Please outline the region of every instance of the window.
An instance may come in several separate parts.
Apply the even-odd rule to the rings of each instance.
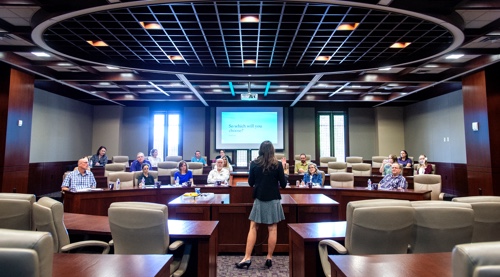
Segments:
[[[337,158],[337,161],[345,161],[345,116],[343,112],[320,112],[318,115],[318,127],[319,149],[320,158],[321,157],[333,156]]]
[[[247,167],[248,165],[248,150],[236,150],[236,154],[237,158],[236,162],[236,166],[241,167]]]
[[[153,117],[153,148],[158,149],[158,156],[162,157],[169,156],[176,156],[180,155],[180,132],[181,128],[180,123],[180,115],[176,113],[156,113]]]

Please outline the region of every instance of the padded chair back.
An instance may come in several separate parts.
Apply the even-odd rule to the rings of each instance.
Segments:
[[[158,175],[161,176],[171,176],[171,170],[176,169],[178,165],[178,162],[175,162],[169,161],[167,162],[159,162],[158,165]]]
[[[349,156],[351,157],[346,157],[347,168],[348,167],[352,167],[352,164],[361,163],[363,163],[363,157],[355,156]]]
[[[369,208],[376,207],[390,207],[394,206],[399,207],[411,207],[410,201],[406,200],[390,199],[369,199],[371,200],[366,200],[352,201],[347,204],[346,211],[346,219],[347,223],[346,228],[346,233],[351,233],[353,228],[351,223],[353,217],[353,213],[355,209],[369,207]],[[352,247],[351,237],[348,238],[346,234],[345,244],[345,247],[348,249]]]
[[[500,196],[470,196],[468,197],[457,197],[452,200],[457,203],[469,203],[474,211],[474,228],[472,242],[500,241]]]
[[[328,165],[328,174],[330,174],[334,172],[347,172],[347,163],[345,162],[329,162]]]
[[[53,251],[56,253],[61,252],[61,248],[70,243],[69,237],[65,226],[63,221],[63,217],[64,211],[62,203],[51,198],[47,197],[42,197],[35,203],[33,205],[34,222],[37,230],[40,231],[48,232],[52,235],[53,241]]]
[[[490,266],[477,266],[474,271],[473,273],[473,277],[496,277],[500,276],[500,265],[494,265]]]
[[[337,160],[337,158],[335,157],[320,157],[320,162],[319,166],[328,166],[328,163],[331,162],[336,162]]]
[[[300,153],[299,155],[295,155],[294,157],[295,163],[293,164],[299,164],[301,163],[300,158]],[[311,155],[306,155],[306,163],[310,163],[311,161]]]
[[[355,176],[371,176],[372,167],[371,164],[365,163],[355,163],[357,164],[352,164],[352,172],[354,175]]]
[[[53,257],[54,252],[52,238],[50,234],[46,232],[24,231],[18,230],[0,229],[0,276],[21,276],[52,277]]]
[[[186,162],[187,166],[188,169],[191,170],[193,175],[202,175],[203,173],[203,164],[198,162]]]
[[[109,163],[111,164],[106,164],[104,168],[104,175],[105,177],[109,176],[109,173],[112,172],[125,172],[126,168],[126,164],[120,163]]]
[[[353,211],[351,221],[346,223],[351,226],[350,232],[346,232],[346,248],[349,254],[358,255],[381,254],[405,254],[412,237],[412,232],[414,211],[411,207],[395,206],[380,206],[378,207],[368,207],[358,208]],[[349,239],[349,248],[347,243]]]
[[[414,178],[414,189],[417,190],[432,190],[431,195],[431,199],[434,200],[439,200],[439,196],[441,192],[441,175],[429,174],[423,174],[419,175],[415,175]]]
[[[110,172],[108,176],[108,183],[112,183],[115,184],[118,178],[119,180],[120,178],[120,189],[128,189],[133,188],[135,183],[134,180],[134,172]]]
[[[142,171],[136,171],[131,173],[133,173],[133,176],[134,186],[138,186],[139,184],[138,180],[137,179],[142,173]],[[149,175],[153,176],[155,182],[159,181],[158,180],[158,172],[156,171],[150,170],[149,173]],[[122,183],[121,179],[120,180]]]
[[[474,220],[474,213],[471,207],[469,208],[454,206],[452,202],[443,202],[439,201],[439,204],[434,204],[414,206],[415,212],[415,221],[413,235],[413,240],[411,244],[411,253],[418,253],[445,252],[450,252],[455,245],[463,243],[470,243],[472,239]],[[451,204],[453,205],[446,205],[446,203]]]
[[[129,165],[129,156],[113,156],[112,159],[112,163],[116,163],[123,164],[127,166]]]
[[[169,245],[169,235],[167,222],[168,216],[168,209],[166,205],[142,202],[116,202],[111,204],[108,210],[108,216],[112,237],[114,244],[115,254],[165,254]]]
[[[277,160],[281,160],[285,155],[284,153],[275,153],[275,157]]]
[[[182,156],[166,156],[165,162],[166,161],[168,161],[177,162],[177,163],[181,161],[182,160]]]
[[[387,158],[387,156],[372,156],[372,167],[376,168],[380,168],[383,162],[383,160]]]
[[[345,172],[334,172],[330,174],[330,183],[331,187],[346,188],[353,188],[354,186],[354,177],[353,173]]]
[[[10,229],[25,230],[35,230],[34,225],[32,221],[32,205],[36,199],[34,194],[10,193],[0,193],[0,228]]]
[[[325,175],[326,175],[324,171],[320,170],[318,170],[318,173],[321,174],[322,178],[322,181],[321,186],[324,186],[325,180]]]
[[[452,267],[453,277],[463,277],[478,276],[474,273],[477,268],[487,266],[500,265],[500,241],[495,242],[490,242],[472,243],[456,245],[452,252]],[[499,276],[498,274],[496,275],[484,275],[487,276]]]

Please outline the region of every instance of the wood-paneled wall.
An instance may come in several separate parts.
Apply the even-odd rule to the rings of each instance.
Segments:
[[[1,186],[0,191],[7,192],[17,191],[18,192],[28,192],[28,179],[31,133],[31,128],[34,92],[34,77],[30,75],[15,69],[11,69],[4,65],[0,69],[0,142],[1,146],[0,165],[0,174]]]

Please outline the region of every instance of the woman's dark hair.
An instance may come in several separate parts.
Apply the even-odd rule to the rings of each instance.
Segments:
[[[406,150],[402,150],[400,151],[405,153],[405,159],[409,159],[408,154]]]
[[[275,156],[275,150],[273,145],[271,141],[265,140],[267,141],[262,142],[259,149],[259,155],[256,159],[255,161],[256,165],[257,165],[263,168],[263,171],[267,171],[271,169],[271,167],[275,168],[278,164],[278,162]]]
[[[146,165],[149,169],[150,168],[149,164],[145,163],[143,163],[141,167],[142,170]]]
[[[158,150],[154,148],[150,150],[150,156],[153,156],[153,153]]]
[[[107,150],[105,146],[100,146],[97,151],[96,155],[99,156],[99,153],[101,149],[103,149]]]
[[[186,173],[189,169],[188,166],[186,162],[187,161],[182,160],[178,163],[178,168],[180,173],[181,172],[182,174],[181,167],[185,164],[186,166]]]

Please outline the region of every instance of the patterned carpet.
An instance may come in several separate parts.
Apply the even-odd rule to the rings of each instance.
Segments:
[[[217,257],[217,276],[220,277],[248,276],[265,276],[282,277],[289,276],[289,257],[281,255],[273,256],[273,266],[269,269],[263,266],[266,260],[266,256],[252,256],[252,263],[248,271],[245,269],[239,269],[235,267],[235,263],[241,261],[244,255],[222,255]]]

